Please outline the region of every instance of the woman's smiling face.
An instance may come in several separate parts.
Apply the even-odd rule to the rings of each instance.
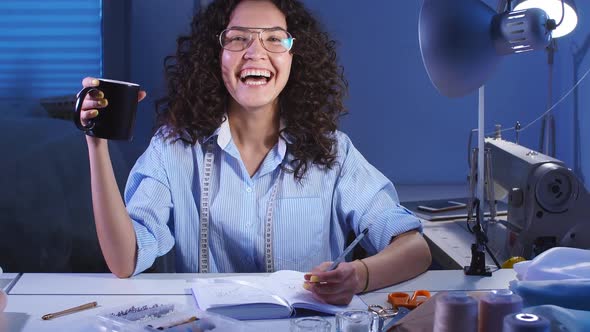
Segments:
[[[273,53],[266,50],[258,39],[258,34],[253,34],[254,39],[249,47],[241,51],[230,51],[223,49],[221,55],[221,67],[224,83],[234,102],[246,109],[259,109],[277,105],[278,96],[286,85],[289,77],[292,61],[292,55],[289,51],[281,53]],[[265,28],[281,28],[287,31],[286,19],[283,13],[270,1],[252,0],[247,0],[239,3],[233,11],[227,28],[247,28],[251,31],[257,32]]]

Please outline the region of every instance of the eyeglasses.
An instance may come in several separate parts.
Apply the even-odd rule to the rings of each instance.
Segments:
[[[258,35],[259,40],[264,49],[273,53],[283,53],[289,51],[292,47],[294,38],[286,30],[276,27],[278,28],[257,29],[259,28],[232,28],[223,30],[219,36],[219,40],[222,47],[226,50],[236,52],[242,51],[251,46],[254,40],[254,36]],[[255,29],[258,31],[253,31],[250,29]]]

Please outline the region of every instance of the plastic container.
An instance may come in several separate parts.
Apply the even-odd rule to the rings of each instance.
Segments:
[[[526,280],[530,281],[539,280],[553,280],[576,279],[590,279],[590,265],[586,263],[590,261],[590,250],[565,247],[556,247],[545,251],[532,260],[521,262],[514,264],[514,269],[519,280]]]
[[[171,332],[204,331],[250,331],[249,326],[242,322],[223,316],[187,307],[186,305],[171,302],[156,298],[150,298],[150,299],[106,309],[97,315],[97,320],[96,324],[100,331],[107,332],[149,332],[164,331]]]

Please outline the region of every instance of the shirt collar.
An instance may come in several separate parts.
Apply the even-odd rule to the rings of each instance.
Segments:
[[[231,140],[232,136],[231,137],[231,132],[229,124],[229,121],[227,116],[225,116],[225,120],[221,123],[220,127],[216,130],[217,136],[217,142],[219,146],[223,149],[225,149]]]
[[[205,141],[206,142],[212,139],[217,135],[217,143],[221,149],[225,150],[232,139],[228,115],[227,117],[227,113],[224,117],[224,120],[219,127],[215,130],[213,134],[206,138]],[[287,148],[287,143],[291,143],[290,138],[286,134],[284,138],[280,134],[277,147],[278,156],[281,160],[285,157]],[[286,125],[284,119],[281,119],[279,131],[283,130]]]

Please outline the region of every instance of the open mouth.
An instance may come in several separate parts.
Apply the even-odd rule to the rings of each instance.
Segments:
[[[268,83],[272,78],[274,74],[267,70],[257,69],[246,69],[241,71],[239,77],[241,82],[247,85],[264,85]]]

